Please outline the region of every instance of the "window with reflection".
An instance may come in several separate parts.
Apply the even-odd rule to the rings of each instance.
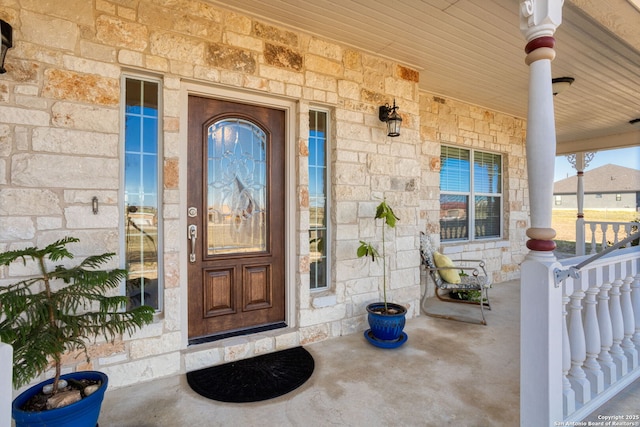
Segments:
[[[502,231],[502,155],[453,147],[441,146],[440,196],[440,225],[441,241],[474,240],[492,238],[501,238]]]
[[[156,81],[125,77],[124,82],[125,99],[124,112],[124,209],[124,242],[126,266],[129,272],[126,289],[130,307],[148,305],[160,311],[162,301],[160,264],[159,206],[160,200],[159,151],[159,97],[160,83]]]
[[[328,288],[328,220],[327,216],[328,194],[328,164],[327,160],[328,142],[327,112],[311,110],[309,114],[309,156],[308,160],[309,176],[309,212],[310,216],[309,233],[310,255],[310,289],[315,290]]]

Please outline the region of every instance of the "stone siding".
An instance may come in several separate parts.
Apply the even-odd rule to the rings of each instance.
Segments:
[[[3,5],[0,16],[14,27],[14,46],[7,55],[6,72],[0,79],[0,250],[46,244],[71,233],[82,240],[73,250],[79,256],[105,252],[119,252],[122,203],[120,189],[121,76],[151,75],[162,80],[163,162],[163,211],[164,306],[155,323],[113,344],[98,343],[92,347],[90,364],[82,358],[67,357],[66,370],[93,368],[109,373],[112,388],[364,330],[366,322],[365,305],[381,298],[382,267],[355,256],[360,239],[380,240],[380,229],[374,223],[374,207],[385,197],[401,219],[397,228],[386,234],[391,279],[390,298],[408,307],[408,317],[418,316],[421,281],[417,238],[420,229],[437,236],[440,143],[480,148],[504,154],[505,239],[446,246],[446,251],[484,255],[496,281],[514,278],[523,255],[528,209],[524,153],[524,124],[522,120],[418,91],[419,72],[410,67],[300,32],[274,26],[202,1],[176,0],[171,2],[102,0],[13,0]],[[186,272],[180,269],[183,210],[185,183],[181,183],[182,123],[187,123],[180,96],[185,81],[294,100],[298,108],[289,125],[295,128],[295,140],[289,142],[294,155],[296,205],[292,289],[295,327],[186,348]],[[309,291],[308,111],[315,106],[329,109],[331,121],[331,287],[324,292]],[[404,122],[400,138],[387,138],[385,125],[378,120],[378,106],[396,101]],[[1,268],[0,286],[28,273],[20,268]],[[100,212],[93,216],[91,203],[94,196],[99,198]]]
[[[422,173],[421,216],[426,222],[425,231],[436,245],[440,247],[440,214],[439,195],[440,153],[442,144],[463,148],[483,150],[503,155],[503,237],[499,239],[480,240],[467,242],[445,242],[441,247],[442,252],[456,258],[485,259],[494,284],[519,277],[519,266],[527,252],[526,245],[526,230],[529,226],[529,209],[525,151],[526,121],[477,106],[422,92],[420,98],[421,136],[423,140],[422,153]],[[428,282],[428,292],[433,293],[433,285],[423,277],[423,283]]]

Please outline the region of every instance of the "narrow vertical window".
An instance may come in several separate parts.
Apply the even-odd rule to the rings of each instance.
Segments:
[[[441,152],[440,192],[440,214],[441,240],[469,240],[469,202],[471,194],[470,179],[471,168],[470,163],[470,151],[457,148],[443,146]]]
[[[160,127],[159,110],[159,82],[126,77],[124,81],[124,167],[123,180],[124,198],[124,249],[126,264],[129,274],[126,283],[126,294],[130,297],[130,307],[148,305],[160,311],[162,297],[160,280],[161,276],[160,247],[160,184],[159,131]]]
[[[473,153],[474,163],[473,178],[474,210],[474,228],[473,233],[475,239],[490,238],[497,238],[501,237],[502,195],[502,167],[501,156],[497,154],[475,151]]]
[[[315,290],[324,289],[328,287],[328,221],[327,217],[328,205],[327,181],[328,175],[327,150],[328,146],[327,125],[327,112],[311,110],[309,114],[309,189],[310,219],[309,232],[310,254],[310,289]]]

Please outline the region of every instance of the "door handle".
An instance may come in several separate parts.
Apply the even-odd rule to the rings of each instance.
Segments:
[[[191,245],[191,249],[189,257],[189,261],[193,264],[196,260],[196,248],[197,230],[197,226],[194,224],[192,224],[188,226],[188,237],[190,241]]]

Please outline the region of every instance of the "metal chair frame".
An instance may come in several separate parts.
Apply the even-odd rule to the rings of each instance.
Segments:
[[[484,309],[491,310],[488,290],[491,286],[491,282],[485,268],[486,264],[484,260],[462,259],[454,260],[458,265],[451,267],[436,267],[433,255],[435,251],[429,237],[421,231],[420,242],[421,263],[425,268],[435,285],[435,295],[441,301],[451,303],[458,303],[478,305],[480,308],[482,319],[480,322],[470,322],[462,318],[432,313],[428,312],[426,308],[427,296],[426,288],[421,301],[421,309],[428,316],[448,319],[471,323],[487,324],[485,316]],[[444,294],[449,293],[457,291],[468,291],[475,290],[480,291],[480,301],[475,301],[454,299]],[[444,270],[455,270],[465,273],[461,277],[461,283],[450,283],[445,281],[439,273]]]

